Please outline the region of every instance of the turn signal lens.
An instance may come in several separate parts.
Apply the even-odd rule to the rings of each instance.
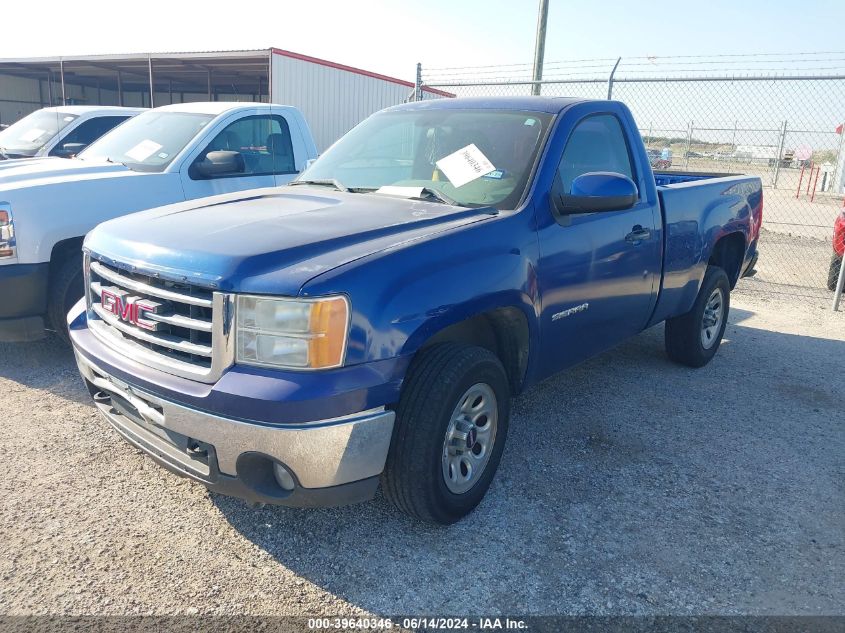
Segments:
[[[15,253],[14,228],[9,210],[0,209],[0,258],[14,257]]]

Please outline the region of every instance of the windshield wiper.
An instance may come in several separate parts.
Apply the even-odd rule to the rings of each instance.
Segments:
[[[296,180],[289,183],[289,186],[298,185],[330,186],[341,192],[349,192],[350,190],[336,179],[332,178],[333,179],[316,179]]]
[[[420,196],[409,197],[408,199],[415,199],[431,201],[434,200],[448,205],[464,207],[467,205],[462,204],[445,194],[436,189],[429,187],[420,187]],[[353,192],[370,193],[377,192],[379,188],[373,187],[356,187],[349,190]],[[409,186],[408,189],[415,189],[415,186]]]
[[[429,187],[423,187],[421,191],[421,197],[426,194],[428,198],[433,198],[442,203],[454,206],[463,206],[455,200],[447,195],[436,189]]]

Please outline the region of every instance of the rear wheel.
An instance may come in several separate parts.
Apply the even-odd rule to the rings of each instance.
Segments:
[[[720,345],[727,322],[730,300],[730,283],[724,270],[715,266],[709,266],[707,270],[698,295],[692,309],[686,314],[667,320],[665,328],[665,343],[667,354],[673,361],[692,367],[702,367],[712,359]]]
[[[835,254],[834,254],[831,259],[827,282],[827,286],[829,290],[835,290],[837,285],[841,266],[842,258]]]
[[[81,254],[71,256],[61,261],[51,277],[48,301],[48,317],[52,327],[60,338],[67,343],[70,344],[67,322],[67,314],[76,302],[84,296],[84,280]]]
[[[452,524],[473,510],[487,491],[500,461],[508,428],[510,396],[507,376],[498,358],[486,349],[460,344],[444,343],[421,351],[409,370],[397,410],[397,417],[382,483],[386,498],[400,510],[418,519],[441,524]]]

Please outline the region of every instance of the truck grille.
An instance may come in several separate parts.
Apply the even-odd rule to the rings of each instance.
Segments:
[[[232,364],[233,354],[229,333],[231,314],[229,296],[187,283],[167,280],[142,272],[128,271],[86,256],[86,292],[89,328],[103,342],[129,358],[172,374],[205,382],[214,382]]]

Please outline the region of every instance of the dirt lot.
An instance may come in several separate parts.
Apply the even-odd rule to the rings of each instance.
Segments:
[[[467,520],[447,529],[418,524],[391,510],[381,498],[364,505],[328,510],[252,509],[169,474],[120,440],[90,407],[68,351],[52,340],[29,346],[0,346],[0,399],[5,427],[0,448],[0,613],[102,613],[337,614],[348,613],[581,614],[845,614],[842,580],[845,576],[845,313],[831,314],[828,300],[771,299],[747,289],[735,295],[727,339],[715,361],[700,371],[669,365],[662,352],[662,327],[654,328],[613,351],[535,387],[517,401],[505,458],[487,500]]]

